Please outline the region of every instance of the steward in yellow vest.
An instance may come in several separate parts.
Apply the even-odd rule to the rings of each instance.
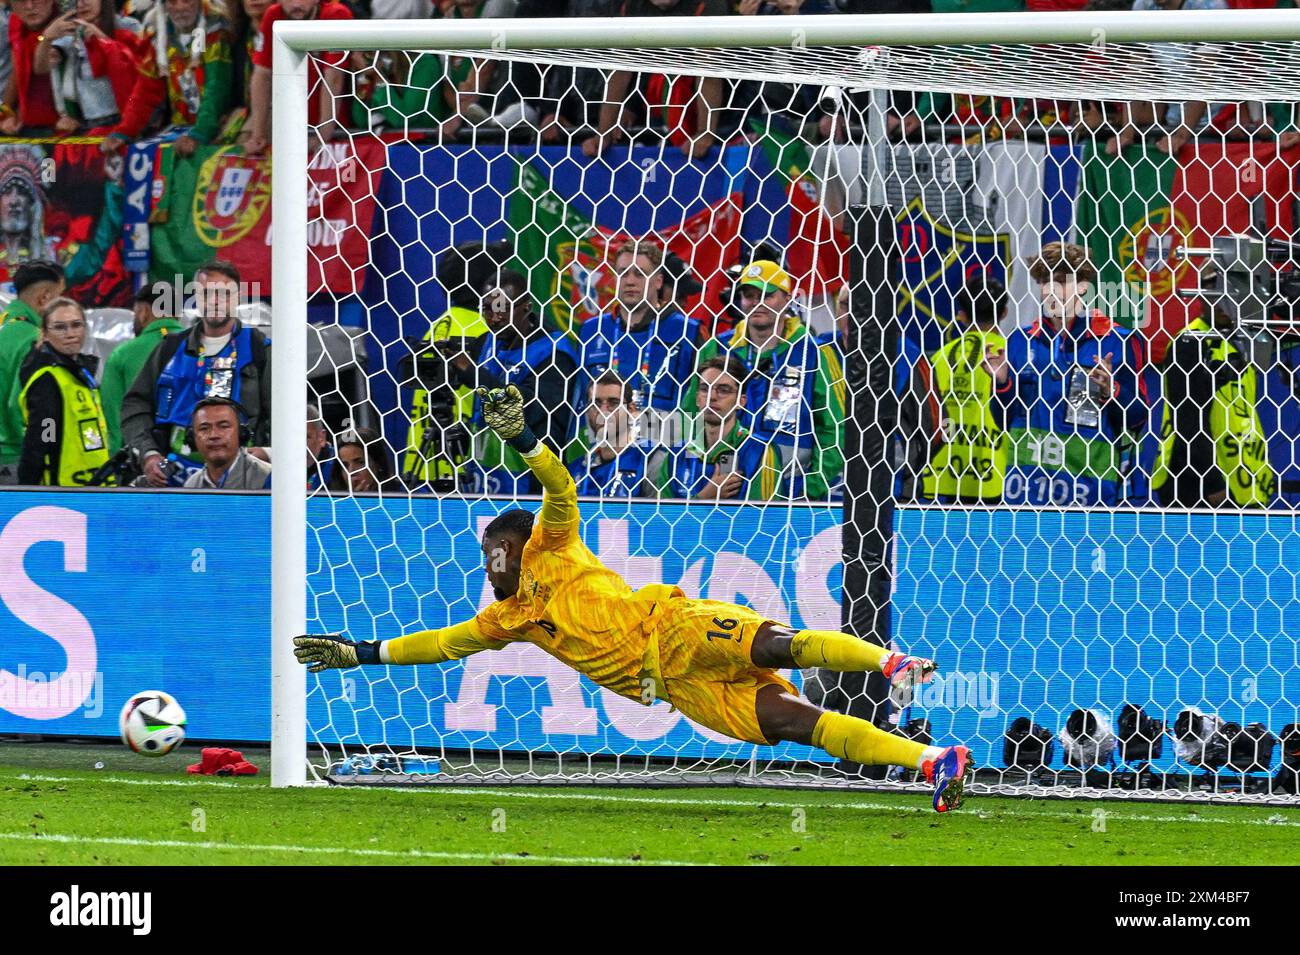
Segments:
[[[97,360],[80,354],[88,329],[83,309],[73,300],[58,298],[48,304],[42,313],[42,341],[29,353],[20,370],[19,406],[25,428],[18,471],[19,484],[33,485],[74,486],[87,484],[96,471],[108,461],[108,431],[93,370]]]
[[[1006,289],[996,280],[976,273],[954,297],[957,327],[962,333],[930,356],[930,400],[938,429],[937,446],[922,476],[922,496],[928,499],[996,503],[1002,498],[1007,462],[1006,438],[993,401],[993,380],[985,368],[985,356],[990,350],[1005,351],[1006,341],[998,326],[1007,311]]]
[[[1159,448],[1151,484],[1161,503],[1167,506],[1206,507],[1233,505],[1240,507],[1268,507],[1277,493],[1277,478],[1268,460],[1267,441],[1256,409],[1262,385],[1251,362],[1225,335],[1199,317],[1177,334],[1170,345],[1162,367],[1164,408]]]

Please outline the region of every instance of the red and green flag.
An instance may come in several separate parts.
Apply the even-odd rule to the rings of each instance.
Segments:
[[[237,147],[201,146],[189,158],[178,158],[169,146],[160,151],[161,192],[151,216],[152,279],[173,282],[176,276],[189,276],[205,262],[218,257],[236,264],[245,282],[259,284],[266,295],[271,289],[271,159],[245,157]],[[318,149],[309,157],[307,231],[308,283],[311,293],[327,290],[337,295],[352,295],[361,289],[370,255],[369,244],[376,211],[378,183],[386,164],[386,144],[377,137],[359,136],[348,141],[332,143]]]
[[[529,277],[530,291],[553,327],[571,331],[590,318],[608,311],[617,294],[612,262],[618,247],[632,239],[648,240],[681,257],[704,286],[703,292],[686,300],[686,312],[701,319],[717,313],[726,284],[725,270],[738,260],[742,194],[733,193],[696,211],[672,227],[638,235],[626,230],[599,226],[563,198],[531,163],[519,164],[518,181],[508,203],[507,216],[515,248],[514,265]]]
[[[1280,154],[1274,142],[1208,142],[1186,145],[1175,160],[1151,146],[1131,145],[1119,157],[1106,155],[1103,147],[1089,147],[1084,157],[1082,182],[1076,216],[1079,240],[1099,269],[1099,290],[1116,321],[1145,330],[1152,361],[1161,361],[1171,337],[1200,314],[1200,303],[1177,293],[1199,285],[1198,259],[1183,259],[1182,248],[1207,248],[1212,237],[1232,234],[1283,238],[1294,234],[1295,174],[1300,148]]]
[[[781,180],[789,205],[790,224],[786,239],[784,268],[804,294],[834,294],[847,280],[848,235],[836,227],[823,208],[820,184],[811,173],[811,153],[806,143],[785,131],[752,119],[751,130],[757,135],[757,145]]]
[[[1129,145],[1118,155],[1107,155],[1104,142],[1085,146],[1076,216],[1077,236],[1098,272],[1098,307],[1116,322],[1126,327],[1146,328],[1156,315],[1170,315],[1179,305],[1175,292],[1189,266],[1179,260],[1178,251],[1185,245],[1190,224],[1171,207],[1171,192],[1177,167],[1175,160],[1150,145]]]

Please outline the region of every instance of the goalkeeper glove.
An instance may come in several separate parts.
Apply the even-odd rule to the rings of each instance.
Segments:
[[[531,451],[538,441],[524,419],[524,399],[518,388],[511,384],[502,389],[478,388],[477,394],[482,403],[484,421],[504,441],[521,454]]]
[[[305,635],[294,638],[295,654],[299,662],[308,665],[309,672],[314,673],[333,668],[348,668],[369,664],[380,664],[379,641],[353,642],[337,634]]]

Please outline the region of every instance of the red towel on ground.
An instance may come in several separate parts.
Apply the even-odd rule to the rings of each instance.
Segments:
[[[187,773],[209,775],[254,775],[258,773],[258,768],[244,759],[242,752],[228,748],[206,747],[201,750],[201,762],[187,767]]]

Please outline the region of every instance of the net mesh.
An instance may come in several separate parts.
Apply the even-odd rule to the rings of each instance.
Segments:
[[[734,80],[830,85],[853,89],[931,90],[939,92],[1051,98],[1281,100],[1300,99],[1300,85],[1291,66],[1300,58],[1300,46],[1295,41],[1147,43],[1107,42],[1101,30],[1093,43],[992,44],[982,45],[809,47],[796,42],[781,48],[505,50],[496,55],[501,62],[541,63],[610,70],[650,71],[695,76],[716,76]],[[437,55],[449,57],[465,54],[445,51]]]
[[[515,382],[526,392],[532,426],[567,462],[580,490],[584,542],[634,588],[661,581],[798,628],[844,630],[940,661],[940,677],[892,699],[877,678],[812,670],[783,673],[812,701],[924,741],[968,743],[981,767],[978,789],[1032,794],[1294,801],[1300,668],[1296,590],[1300,340],[1292,334],[1297,76],[1295,43],[1252,43],[505,52],[491,59],[455,53],[330,54],[314,90],[313,194],[309,235],[313,319],[323,340],[365,338],[365,350],[313,368],[309,391],[327,440],[310,465],[308,629],[369,640],[454,624],[493,602],[478,538],[490,519],[514,506],[537,509],[540,489],[520,460],[485,431],[472,387]],[[601,782],[917,787],[916,772],[853,766],[800,743],[743,744],[661,702],[647,707],[581,677],[529,640],[440,666],[363,668],[308,677],[312,772],[338,782]],[[871,219],[858,206],[874,196],[886,210]]]

